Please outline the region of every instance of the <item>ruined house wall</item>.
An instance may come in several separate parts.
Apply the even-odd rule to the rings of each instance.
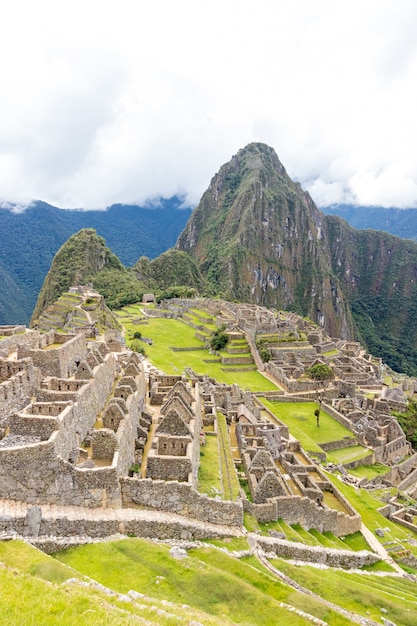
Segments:
[[[39,340],[39,333],[36,331],[30,331],[25,333],[24,334],[22,330],[22,334],[16,334],[5,338],[0,341],[0,357],[7,358],[12,352],[16,352],[19,346],[23,343],[28,347],[32,347],[36,346]],[[0,335],[5,333],[0,331]]]
[[[11,376],[0,383],[0,427],[7,425],[9,414],[22,410],[30,401],[31,397],[40,383],[40,373],[38,369],[34,368],[32,361],[26,358],[13,363],[13,368],[14,372]],[[5,376],[12,366],[10,361],[4,361],[0,359],[1,365],[3,369],[3,373],[2,377]]]
[[[406,455],[410,453],[411,449],[411,445],[407,442],[404,435],[402,435],[391,441],[386,444],[384,450],[384,458],[386,462],[392,461],[401,458]]]
[[[86,344],[84,335],[80,333],[68,339],[67,336],[54,335],[53,339],[54,343],[58,343],[65,338],[69,340],[56,347],[49,349],[24,349],[19,346],[18,356],[30,356],[35,366],[40,368],[44,376],[54,376],[60,378],[66,378],[73,374],[76,369],[76,360],[83,360],[86,356]]]
[[[56,431],[49,441],[14,448],[0,449],[0,497],[32,503],[43,503],[92,507],[105,506],[120,506],[120,492],[117,468],[110,467],[86,469],[78,468],[56,456],[55,451]]]
[[[397,484],[408,477],[409,473],[415,468],[417,467],[417,455],[415,452],[412,456],[401,463],[393,467],[384,477],[387,481],[391,482],[396,485]]]
[[[141,479],[122,477],[120,480],[124,507],[139,505],[172,512],[209,523],[236,526],[243,526],[243,510],[241,502],[236,502],[217,500],[201,494],[191,484],[175,481],[169,482],[147,479]]]
[[[58,418],[54,417],[36,416],[24,414],[16,414],[11,417],[10,424],[10,433],[27,437],[39,436],[42,441],[47,441],[54,431],[58,430]]]
[[[68,406],[56,417],[57,429],[52,433],[47,441],[14,447],[0,448],[0,497],[32,502],[73,503],[74,499],[81,499],[81,495],[74,492],[73,466],[64,462],[68,460],[71,451],[79,446],[88,431],[92,426],[112,387],[116,366],[114,356],[109,353],[103,363],[95,369],[95,377],[80,389],[78,402],[72,406]],[[31,416],[18,417],[16,424],[30,434]],[[48,417],[41,431],[45,434],[52,423]],[[41,420],[46,418],[35,417],[34,420]],[[32,426],[37,425],[33,420]]]
[[[397,485],[398,489],[402,491],[407,489],[417,482],[417,468],[416,468],[405,478]]]
[[[120,423],[116,433],[118,444],[118,450],[117,459],[114,460],[119,475],[127,475],[129,469],[135,462],[135,441],[137,434],[137,427],[139,424],[140,416],[144,407],[144,399],[139,390],[129,396],[126,401],[127,413],[124,418]]]
[[[190,457],[189,450],[187,456],[180,456],[160,455],[152,454],[153,450],[152,449],[148,454],[146,475],[154,480],[163,480],[170,481],[177,480],[183,482],[187,482],[192,474],[192,462]],[[188,444],[188,450],[192,445]]]

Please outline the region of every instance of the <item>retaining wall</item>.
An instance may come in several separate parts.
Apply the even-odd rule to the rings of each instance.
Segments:
[[[243,503],[246,510],[256,517],[259,522],[277,521],[281,517],[287,524],[299,524],[304,527],[317,529],[321,532],[329,531],[337,536],[348,535],[361,529],[361,519],[348,502],[337,490],[333,490],[333,494],[345,507],[347,513],[320,506],[314,501],[306,497],[294,496],[282,496],[274,498],[264,504],[254,504],[244,500]]]
[[[243,526],[243,509],[241,501],[236,502],[217,500],[201,494],[189,484],[176,481],[165,482],[156,480],[120,477],[123,507],[128,507],[134,505],[139,505],[174,512],[181,515],[214,524],[222,524],[228,526]]]
[[[280,540],[256,535],[256,542],[265,552],[269,553],[273,552],[279,557],[315,563],[325,564],[330,567],[335,567],[349,569],[356,569],[365,566],[371,565],[381,560],[380,556],[365,550],[355,552],[347,550],[341,550],[322,547],[324,546],[309,546],[285,540]]]

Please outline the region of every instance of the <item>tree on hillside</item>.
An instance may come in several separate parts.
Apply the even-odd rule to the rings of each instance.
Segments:
[[[310,378],[316,382],[316,394],[318,406],[315,411],[314,414],[316,418],[317,427],[321,426],[320,425],[320,413],[321,407],[323,400],[323,391],[326,387],[329,381],[334,378],[334,373],[331,367],[326,364],[322,363],[316,363],[316,364],[307,369],[305,373]],[[320,387],[322,388],[320,392]]]

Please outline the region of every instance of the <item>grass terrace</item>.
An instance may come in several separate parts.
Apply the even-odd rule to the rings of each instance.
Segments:
[[[365,458],[371,454],[370,450],[359,445],[351,446],[328,452],[327,453],[327,460],[337,465],[341,463],[341,465],[350,463]]]
[[[300,403],[272,401],[265,398],[261,398],[262,403],[280,420],[289,426],[290,431],[294,437],[300,440],[302,446],[308,450],[321,450],[320,444],[340,440],[346,438],[347,444],[350,439],[354,439],[352,432],[338,422],[322,409],[320,413],[320,426],[317,428],[314,412],[318,405],[314,402],[304,402]]]
[[[384,609],[386,618],[398,626],[414,626],[416,613],[416,595],[415,582],[388,576],[383,577],[350,573],[332,569],[326,569],[325,576],[319,569],[306,565],[298,567],[280,559],[275,559],[270,562],[279,570],[304,587],[318,594],[322,597],[348,610],[381,623],[381,609]]]
[[[391,469],[390,467],[380,463],[376,463],[373,465],[361,465],[357,467],[349,469],[349,473],[358,478],[366,478],[369,480],[371,480],[377,476],[381,476],[387,473]]]
[[[143,594],[189,607],[189,620],[197,609],[217,619],[218,624],[238,624],[249,626],[285,624],[289,626],[305,626],[306,620],[281,604],[281,602],[304,611],[334,626],[343,626],[352,623],[348,619],[334,612],[321,601],[298,592],[283,583],[261,566],[255,558],[240,560],[212,547],[189,550],[187,559],[177,560],[169,556],[170,547],[139,539],[133,538],[119,541],[91,544],[62,552],[56,555],[59,560],[108,587],[120,593],[126,593],[130,590],[135,590]],[[201,623],[210,624],[203,616]]]
[[[149,360],[158,368],[168,374],[181,374],[187,366],[199,374],[207,374],[221,383],[230,384],[236,383],[243,389],[251,391],[275,391],[279,388],[257,371],[228,371],[228,368],[221,364],[220,358],[210,354],[204,347],[204,343],[195,337],[195,329],[180,320],[161,318],[147,318],[147,324],[133,324],[132,319],[141,315],[141,309],[139,305],[125,307],[117,312],[117,317],[126,330],[126,340],[128,345],[135,331],[140,331],[145,336],[153,341],[152,345],[143,344]],[[175,351],[179,348],[194,348],[194,350]],[[231,356],[224,352],[225,357]]]

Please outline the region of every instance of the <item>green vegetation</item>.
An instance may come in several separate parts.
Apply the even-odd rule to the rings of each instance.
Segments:
[[[261,568],[255,559],[237,560],[214,548],[201,548],[189,551],[189,558],[180,560],[169,557],[169,547],[138,539],[128,539],[123,541],[93,544],[61,552],[56,556],[59,560],[120,593],[125,593],[131,589],[161,599],[194,607],[215,617],[223,624],[233,623],[248,626],[275,625],[279,623],[296,626],[305,624],[305,619],[280,606],[281,602],[288,603],[336,626],[349,625],[350,621],[330,610],[321,602],[293,590]]]
[[[313,402],[293,403],[289,402],[271,401],[265,398],[261,398],[262,402],[276,417],[289,426],[291,432],[296,438],[300,440],[302,446],[308,450],[319,450],[320,444],[339,440],[346,439],[346,444],[349,445],[349,439],[354,439],[354,435],[345,427],[340,424],[323,410],[321,412],[321,423],[320,428],[317,428],[314,412],[317,405]]]
[[[267,341],[263,338],[258,340],[257,340],[256,344],[258,349],[259,355],[264,363],[266,363],[270,361],[271,357],[271,353],[267,346]]]
[[[225,331],[226,326],[222,326],[213,331],[209,339],[209,345],[212,350],[217,351],[223,350],[229,342],[229,335]]]
[[[393,412],[403,430],[406,435],[407,439],[412,445],[414,449],[417,448],[417,402],[414,398],[408,401],[407,411],[405,413],[397,412]]]
[[[215,435],[206,435],[205,440],[205,445],[201,448],[200,457],[200,464],[198,476],[198,487],[199,491],[213,497],[218,494],[222,494],[222,481],[220,473],[220,463],[219,448],[217,438]]]
[[[59,250],[55,256],[39,295],[32,319],[33,325],[48,305],[52,305],[58,298],[72,286],[92,282],[95,288],[104,296],[109,307],[116,308],[128,303],[141,300],[141,292],[139,284],[113,253],[106,247],[104,239],[96,234],[94,229],[84,229],[72,236],[68,240]]]
[[[136,338],[135,338],[130,341],[130,348],[134,351],[145,356],[146,356],[146,352],[144,347],[140,340]]]
[[[309,368],[305,372],[306,376],[318,382],[323,383],[334,378],[334,373],[331,367],[325,364],[318,363]]]
[[[253,391],[268,391],[277,390],[277,386],[256,371],[229,371],[219,362],[213,362],[208,351],[204,349],[204,342],[196,338],[194,329],[180,320],[160,318],[147,318],[146,325],[133,323],[133,319],[140,315],[140,306],[126,307],[117,312],[117,317],[129,334],[133,336],[134,331],[146,329],[146,337],[153,339],[153,344],[146,347],[148,357],[154,365],[168,374],[175,374],[182,373],[187,366],[200,374],[206,374],[220,382],[228,384],[236,383],[243,389]],[[175,348],[185,348],[183,347],[195,348],[195,350],[187,351],[175,351]],[[128,336],[127,343],[130,341]]]
[[[313,591],[322,597],[343,607],[348,610],[380,622],[381,616],[381,608],[387,611],[386,618],[398,625],[407,626],[414,626],[416,605],[415,583],[402,579],[386,576],[382,578],[376,576],[347,573],[336,570],[327,569],[325,574],[316,568],[305,565],[301,568],[278,559],[271,561],[275,567],[304,587]]]

